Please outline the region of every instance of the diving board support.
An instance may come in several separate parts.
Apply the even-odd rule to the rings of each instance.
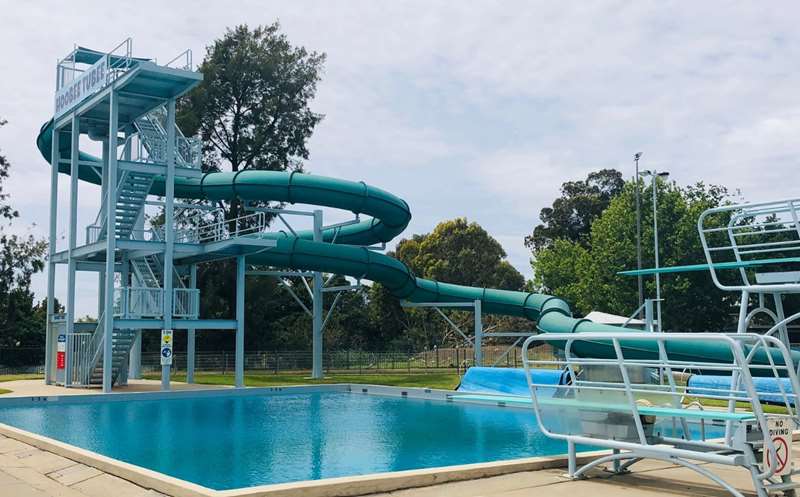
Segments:
[[[638,460],[650,458],[679,464],[711,480],[736,497],[743,495],[709,467],[699,466],[702,462],[742,467],[750,472],[757,496],[764,497],[782,490],[793,493],[800,483],[791,480],[800,470],[778,473],[779,452],[770,429],[775,420],[782,420],[789,431],[800,424],[797,407],[800,399],[800,384],[791,353],[780,339],[772,335],[701,333],[589,332],[585,333],[546,333],[530,337],[523,343],[523,361],[530,397],[474,395],[455,395],[455,400],[530,404],[542,434],[568,443],[568,475],[577,479],[596,466],[611,463],[617,472],[625,471]],[[792,389],[788,393],[781,387],[782,404],[786,414],[766,415],[753,379],[754,375],[788,379]],[[672,375],[688,368],[721,373],[731,377],[730,385],[707,387],[678,386]],[[733,362],[698,359],[686,361],[682,353],[689,344],[693,348],[723,351]],[[564,368],[570,380],[557,384],[540,382],[532,373],[537,367]],[[578,468],[575,447],[580,444],[611,450],[612,454],[599,457]],[[546,342],[564,351],[560,360],[530,358],[529,348]],[[682,403],[687,396],[702,401],[727,401],[727,410],[695,409]],[[726,436],[721,439],[717,433],[707,434],[704,426],[725,424]],[[737,409],[739,402],[750,406],[750,412]],[[635,359],[625,357],[626,350],[635,352]],[[669,382],[654,376],[669,375]],[[604,347],[604,353],[596,354],[598,346]],[[594,354],[585,347],[594,344]],[[699,430],[690,428],[699,422]]]
[[[244,342],[245,320],[245,281],[246,273],[245,256],[238,256],[237,261],[236,284],[236,325],[235,348],[235,387],[240,388],[244,387]]]

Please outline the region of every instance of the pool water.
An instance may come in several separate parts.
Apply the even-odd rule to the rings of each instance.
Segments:
[[[0,422],[39,434],[111,457],[217,490],[223,490],[257,485],[494,461],[541,455],[566,453],[566,443],[545,437],[538,429],[533,413],[528,410],[453,403],[440,401],[339,392],[308,393],[203,396],[152,400],[74,403],[65,400],[22,407],[0,407]]]

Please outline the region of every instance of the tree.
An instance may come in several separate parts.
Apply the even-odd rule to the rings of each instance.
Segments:
[[[629,316],[638,306],[636,278],[621,276],[617,272],[636,267],[635,224],[635,183],[626,184],[592,226],[588,243],[564,239],[557,240],[548,247],[537,251],[533,264],[535,274],[534,283],[538,290],[568,299],[578,314],[586,314],[593,309]],[[723,187],[699,184],[685,188],[658,180],[658,216],[661,266],[674,266],[704,262],[704,255],[696,227],[697,218],[705,210],[726,202],[727,192]],[[707,272],[689,272],[666,275],[661,278],[664,328],[673,331],[719,331],[735,311],[735,295],[717,290]],[[642,240],[653,240],[652,210],[642,209]],[[642,247],[644,265],[654,263],[653,244],[645,242]],[[647,278],[645,295],[655,296],[655,286],[652,278]],[[644,189],[643,198],[650,198],[652,191],[649,185]]]
[[[309,157],[307,142],[323,116],[310,109],[322,71],[325,55],[292,45],[276,23],[251,29],[246,25],[235,26],[209,45],[204,59],[199,68],[204,77],[203,82],[178,103],[178,124],[186,135],[198,135],[203,139],[204,155],[203,167],[205,171],[280,170],[302,170],[302,160]],[[232,297],[235,293],[235,264],[232,260],[200,265],[198,273],[198,286],[201,290],[201,307],[208,317],[228,317],[233,313]],[[247,284],[248,300],[260,305],[248,305],[246,311],[248,329],[265,327],[261,324],[283,316],[264,316],[262,295],[279,297],[284,294],[262,278]],[[244,213],[237,199],[219,203],[225,210],[225,218],[231,221]],[[200,346],[219,347],[232,344],[229,336],[208,336]],[[196,219],[191,220],[179,219],[178,222],[197,223]],[[253,345],[250,337],[255,335],[248,332],[248,345]],[[294,306],[291,312],[302,313]]]
[[[463,217],[437,224],[432,233],[421,235],[413,235],[411,239],[400,240],[394,255],[409,266],[418,276],[455,284],[513,290],[519,290],[525,285],[524,277],[505,259],[507,255],[502,246],[475,222],[470,223]]]
[[[525,284],[524,278],[506,259],[506,254],[499,242],[493,238],[477,223],[470,223],[463,217],[438,224],[431,233],[413,236],[399,242],[393,255],[411,268],[417,276],[455,284],[513,290],[522,290]],[[434,311],[427,309],[403,309],[396,297],[392,296],[381,284],[374,284],[369,293],[370,314],[374,323],[372,327],[379,335],[374,344],[390,345],[394,348],[418,349],[463,341]],[[496,316],[485,316],[484,324],[487,329],[497,326],[510,325],[515,319]],[[450,317],[465,324],[473,319],[472,315],[450,310],[444,310]]]
[[[192,135],[199,134],[204,144],[204,169],[211,171],[229,170],[234,172],[249,169],[276,170],[298,169],[302,167],[301,159],[307,159],[309,155],[306,143],[323,117],[309,108],[321,76],[325,55],[292,45],[284,34],[280,33],[280,23],[276,23],[251,29],[245,24],[227,30],[224,36],[208,46],[206,55],[199,69],[203,73],[204,81],[179,103],[178,121],[183,131]],[[233,200],[227,214],[228,220],[239,216],[239,204]]]
[[[32,275],[44,268],[44,258],[47,245],[45,241],[36,239],[31,235],[24,236],[8,233],[7,228],[20,213],[9,205],[9,194],[4,192],[4,182],[10,175],[10,164],[4,155],[0,155],[0,219],[6,224],[0,224],[0,346],[36,346],[43,345],[46,320],[45,313],[37,312],[33,293],[30,289]],[[5,120],[0,120],[0,127],[6,124]]]
[[[564,239],[579,243],[584,247],[588,246],[590,232],[592,224],[608,206],[612,199],[621,192],[624,184],[621,173],[613,169],[603,169],[589,174],[586,180],[564,182],[561,187],[561,196],[554,201],[551,207],[543,208],[539,216],[542,223],[536,226],[531,234],[525,238],[525,245],[535,253],[552,245],[555,240]]]

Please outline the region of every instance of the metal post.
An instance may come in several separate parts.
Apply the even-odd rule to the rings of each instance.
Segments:
[[[641,218],[640,195],[639,168],[639,160],[642,154],[640,151],[634,155],[635,167],[635,193],[636,215],[636,240],[637,262],[637,271],[641,271],[642,267],[641,234]],[[638,294],[638,302],[640,310],[643,303],[643,278],[641,274],[637,274]],[[641,319],[641,309],[639,312],[639,319]]]
[[[123,297],[123,317],[127,318],[129,314],[130,286],[130,264],[127,253],[123,252],[121,263],[122,267],[121,276],[121,288],[127,288]],[[131,376],[131,351],[126,365],[124,362],[120,365],[120,370],[118,374],[118,379],[117,384],[123,386],[128,384],[128,380]]]
[[[129,378],[134,379],[141,379],[142,376],[141,371],[141,361],[142,339],[142,330],[135,330],[135,333],[129,357]]]
[[[71,121],[70,150],[70,207],[69,211],[68,264],[66,318],[66,332],[69,336],[74,333],[75,311],[76,263],[73,255],[77,245],[77,214],[79,153],[78,155],[80,130],[78,116],[74,113]],[[67,354],[65,358],[65,386],[71,385],[72,354]]]
[[[163,278],[163,313],[164,329],[173,330],[172,308],[173,296],[173,267],[174,245],[174,197],[175,181],[175,98],[167,101],[167,113],[166,124],[167,132],[166,161],[167,169],[165,189],[165,219],[164,223],[165,243]],[[170,365],[162,365],[161,390],[170,390]]]
[[[313,273],[312,308],[312,379],[323,379],[323,366],[322,362],[323,348],[322,323],[323,315],[323,309],[322,290],[323,284],[321,272],[317,271]],[[322,242],[322,210],[314,210],[313,215],[313,238],[315,242]]]
[[[654,332],[653,311],[653,299],[645,299],[645,327],[648,332]]]
[[[577,464],[576,457],[576,449],[575,442],[571,440],[568,440],[568,476],[573,477],[576,471]]]
[[[237,324],[235,342],[235,387],[239,388],[244,387],[244,336],[245,314],[245,273],[246,269],[245,256],[237,256],[236,293],[236,318]]]
[[[106,211],[106,267],[104,319],[103,358],[103,392],[111,392],[112,386],[113,337],[114,323],[113,308],[115,269],[115,244],[116,208],[117,168],[118,104],[118,94],[114,91],[110,91],[110,99],[108,149],[107,162],[108,176]]]
[[[658,236],[657,213],[657,181],[658,175],[653,171],[652,179],[653,199],[653,216],[654,240],[655,270],[659,269],[659,245]],[[656,286],[656,315],[658,331],[663,332],[663,325],[661,307],[660,275],[657,271],[655,274]]]
[[[48,277],[47,284],[47,306],[45,348],[45,384],[52,384],[54,376],[54,347],[56,342],[53,336],[54,328],[52,320],[55,309],[55,274],[56,266],[53,261],[57,242],[57,216],[58,194],[58,166],[60,159],[59,142],[60,130],[54,126],[52,133],[51,156],[50,208],[49,219]]]
[[[483,359],[482,346],[483,331],[482,320],[482,309],[480,300],[474,300],[474,360],[475,366],[482,366]]]
[[[190,384],[194,383],[195,364],[196,358],[195,354],[196,352],[196,345],[195,341],[196,335],[196,330],[192,328],[187,330],[187,367],[186,382]],[[197,289],[197,265],[193,263],[190,267],[190,283],[189,287],[193,289]]]
[[[785,314],[782,302],[782,295],[779,293],[774,293],[773,296],[776,310],[776,314],[778,318],[778,322],[782,322],[785,318]],[[779,329],[780,340],[785,344],[787,348],[791,349],[790,344],[788,329],[784,323]]]

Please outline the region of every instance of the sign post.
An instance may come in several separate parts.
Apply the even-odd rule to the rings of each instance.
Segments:
[[[768,431],[768,435],[775,449],[775,467],[772,467],[773,461],[769,451],[765,445],[763,452],[763,463],[765,468],[773,469],[775,476],[782,476],[791,474],[792,468],[791,452],[792,434],[795,427],[792,418],[781,416],[772,416],[767,418]]]
[[[57,338],[56,370],[56,384],[65,384],[66,376],[66,334],[59,334]]]
[[[161,335],[160,362],[162,366],[171,366],[173,358],[173,330],[163,329]]]

